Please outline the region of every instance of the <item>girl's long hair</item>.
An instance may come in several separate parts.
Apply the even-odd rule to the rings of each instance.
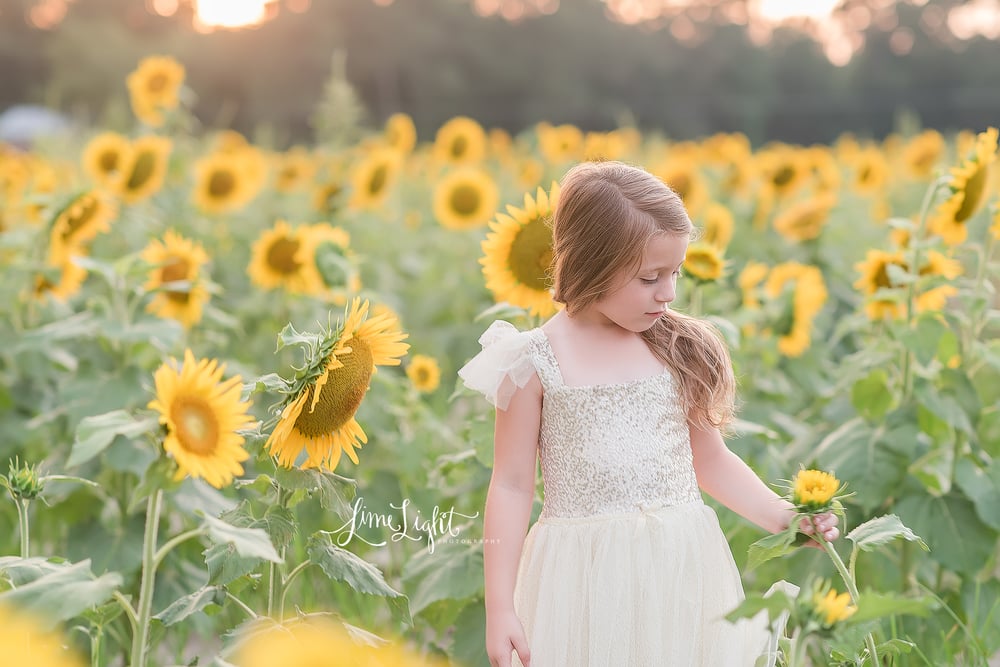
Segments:
[[[619,283],[622,270],[631,280],[639,269],[646,244],[656,235],[690,236],[694,229],[679,196],[660,180],[642,169],[618,161],[581,163],[568,172],[562,181],[559,202],[553,218],[553,267],[554,300],[565,305],[570,316],[598,300]],[[690,421],[698,428],[724,427],[734,418],[735,382],[728,350],[715,327],[706,321],[669,310],[652,327],[641,334],[652,351],[672,372],[679,383],[682,405]]]

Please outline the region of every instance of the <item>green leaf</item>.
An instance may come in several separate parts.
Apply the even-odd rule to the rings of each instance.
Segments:
[[[856,547],[864,551],[873,551],[878,547],[888,543],[899,537],[909,541],[915,541],[924,551],[928,550],[926,543],[910,529],[906,527],[896,515],[886,515],[869,520],[861,524],[848,533],[846,537],[854,542]]]
[[[895,638],[877,645],[876,650],[879,657],[883,658],[887,656],[898,656],[904,654],[909,654],[916,645],[912,642],[901,639]]]
[[[12,352],[17,354],[27,350],[44,350],[51,347],[53,343],[60,341],[88,339],[93,338],[99,330],[101,322],[90,312],[84,311],[56,321],[34,330],[25,333],[13,347]]]
[[[275,373],[271,373],[257,378],[256,380],[243,384],[242,395],[244,399],[250,395],[262,392],[279,393],[288,388],[288,382],[283,378]]]
[[[939,392],[931,385],[927,383],[922,383],[917,386],[915,393],[920,404],[923,408],[948,424],[969,434],[973,433],[972,425],[969,416],[953,395]]]
[[[870,422],[879,422],[892,407],[895,402],[895,395],[888,387],[888,377],[885,371],[881,369],[877,369],[853,385],[851,392],[851,400],[856,410]]]
[[[50,570],[38,578],[0,594],[0,604],[10,604],[26,612],[32,613],[44,624],[50,627],[79,615],[85,611],[109,600],[114,592],[122,586],[123,581],[121,575],[114,572],[95,577],[90,568],[90,559],[75,564],[71,563]]]
[[[73,467],[89,461],[110,446],[116,437],[136,438],[157,429],[159,425],[158,418],[152,415],[137,419],[124,410],[117,410],[103,414],[84,418],[77,427],[74,441],[67,466]]]
[[[433,554],[424,549],[408,562],[404,568],[403,579],[407,589],[412,591],[411,598],[411,610],[417,615],[435,601],[446,599],[464,599],[479,596],[483,593],[483,561],[482,550],[479,545],[456,542],[445,542],[438,545]]]
[[[982,468],[969,458],[963,457],[957,463],[955,473],[956,483],[974,504],[977,514],[982,521],[994,529],[1000,531],[1000,465],[996,459],[986,466]]]
[[[747,571],[751,570],[768,561],[788,554],[796,550],[795,541],[797,530],[793,527],[796,522],[793,521],[793,525],[784,531],[766,536],[750,545],[748,552]]]
[[[225,588],[218,586],[206,586],[194,592],[175,601],[162,611],[152,617],[162,622],[164,626],[171,626],[202,610],[211,605],[222,606],[226,598]]]
[[[948,330],[947,326],[933,313],[925,313],[919,317],[914,328],[910,329],[905,329],[899,334],[899,338],[914,355],[917,361],[924,366],[928,366],[934,359],[938,351],[942,337]]]
[[[453,638],[451,649],[448,654],[457,664],[470,666],[477,665],[489,665],[489,660],[486,651],[486,639],[485,635],[486,621],[486,612],[484,603],[480,600],[476,599],[462,609],[454,624],[454,631],[450,633]]]
[[[231,543],[213,545],[203,552],[209,573],[209,584],[226,585],[237,579],[254,571],[258,566],[264,562],[262,558],[240,556],[237,552],[235,545]]]
[[[884,593],[866,592],[861,594],[857,612],[852,615],[847,621],[854,624],[863,623],[877,619],[895,615],[908,615],[927,616],[937,605],[935,600],[931,596],[907,597],[892,593]]]
[[[768,595],[757,593],[750,594],[734,609],[725,615],[725,619],[734,622],[740,619],[753,617],[762,611],[766,611],[769,620],[777,619],[783,612],[791,610],[794,606],[794,600],[790,598],[782,591],[775,591]]]
[[[352,553],[333,544],[331,532],[317,531],[308,540],[307,551],[310,561],[319,566],[326,576],[332,580],[345,582],[355,590],[362,593],[381,596],[387,598],[393,613],[407,624],[412,623],[407,597],[392,588],[385,580],[380,570],[373,564]]]
[[[276,352],[288,346],[297,345],[304,347],[308,351],[312,351],[318,348],[321,343],[322,336],[318,334],[305,332],[301,333],[295,330],[295,328],[289,323],[279,332]]]
[[[903,497],[895,507],[896,512],[907,526],[911,527],[917,534],[922,535],[930,548],[930,558],[959,574],[972,574],[979,571],[992,555],[997,537],[996,532],[980,521],[973,505],[969,500],[953,493],[939,498],[921,494]]]
[[[341,476],[335,473],[311,469],[284,468],[279,466],[275,472],[274,479],[283,488],[294,491],[302,490],[307,492],[311,495],[318,495],[321,507],[334,511],[343,518],[353,514],[349,503],[355,497],[356,489],[356,482],[352,479]]]
[[[239,555],[247,557],[255,557],[277,563],[283,562],[270,540],[268,535],[263,529],[238,527],[209,516],[204,516],[203,521],[208,530],[208,535],[214,542],[222,544],[232,544]]]

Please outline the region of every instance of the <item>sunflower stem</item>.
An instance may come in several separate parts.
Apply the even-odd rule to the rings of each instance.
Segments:
[[[278,564],[273,562],[269,562],[268,571],[268,586],[267,609],[267,616],[273,619],[273,615],[275,602],[279,595],[280,574],[278,570]],[[287,505],[292,493],[282,487],[277,487],[277,505],[283,509],[287,509]],[[281,555],[283,563],[285,556],[285,550],[283,547]]]
[[[227,598],[231,600],[247,614],[252,619],[257,619],[258,617],[257,613],[239,598],[227,590],[226,593]]]
[[[284,619],[284,615],[285,601],[291,582],[312,563],[308,559],[298,565],[290,572],[288,576],[283,578],[282,583],[282,589],[278,611],[279,617],[279,621]]]
[[[921,247],[926,230],[930,208],[939,189],[950,181],[949,177],[943,176],[938,178],[928,187],[921,205],[917,228],[909,240],[912,250],[911,261],[908,268],[913,277],[919,276]],[[903,366],[903,397],[904,402],[911,396],[913,377],[912,369],[914,361],[912,351],[907,346]],[[913,327],[916,295],[916,282],[915,278],[907,286],[906,308],[907,330]]]
[[[840,556],[831,542],[827,541],[823,536],[821,532],[817,530],[815,534],[820,541],[824,549],[830,557],[834,565],[844,582],[850,594],[855,605],[859,604],[860,596],[854,578],[848,570]],[[871,658],[871,663],[873,667],[880,667],[880,662],[877,653],[874,637],[872,633],[868,633],[865,638],[865,642]]]
[[[26,559],[29,557],[30,549],[30,536],[29,527],[28,506],[29,502],[27,499],[15,497],[15,503],[17,507],[19,521],[20,539],[20,557]]]
[[[178,545],[189,539],[202,535],[205,531],[204,527],[200,527],[180,534],[171,539],[156,551],[153,561],[153,566],[154,570],[158,568],[162,561],[169,552]]]
[[[153,594],[154,590],[156,544],[162,501],[162,489],[157,489],[148,498],[142,557],[142,570],[137,615],[136,630],[133,634],[131,657],[131,667],[146,667]]]
[[[995,237],[988,231],[986,245],[981,254],[973,291],[972,300],[973,306],[981,298],[989,265],[995,244]],[[974,316],[970,321],[966,336],[963,341],[962,352],[967,352],[973,342],[977,340],[986,318],[981,316],[988,312],[989,308],[985,307],[980,311],[973,310]],[[981,311],[981,315],[975,315]]]
[[[136,633],[137,627],[137,617],[136,612],[129,601],[118,591],[115,591],[112,595],[112,597],[119,605],[123,609],[132,631],[133,637]]]

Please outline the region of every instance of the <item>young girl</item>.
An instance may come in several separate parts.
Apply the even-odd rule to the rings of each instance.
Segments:
[[[727,350],[708,323],[669,310],[693,227],[677,194],[648,172],[617,162],[579,164],[565,176],[554,220],[554,299],[566,307],[541,327],[521,333],[505,321],[494,322],[480,340],[484,349],[459,372],[467,386],[484,393],[496,406],[494,467],[485,510],[486,641],[491,666],[557,667],[752,666],[761,654],[774,655],[763,623],[729,623],[722,617],[744,597],[740,577],[714,511],[703,502],[699,489],[767,531],[784,529],[795,512],[726,447],[719,431],[732,417],[735,383]],[[538,521],[527,531],[535,489],[536,455],[541,457],[545,501]],[[837,538],[836,516],[824,514],[815,525],[828,541]]]

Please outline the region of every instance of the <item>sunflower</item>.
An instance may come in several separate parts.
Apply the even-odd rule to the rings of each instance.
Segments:
[[[407,376],[410,380],[415,389],[422,393],[430,393],[434,391],[439,387],[440,381],[440,369],[436,360],[432,357],[418,354],[412,357],[406,371]]]
[[[349,296],[361,291],[361,281],[356,259],[350,248],[350,236],[342,227],[336,227],[324,222],[311,225],[308,229],[312,261],[331,301],[335,304],[341,306],[345,305]]]
[[[833,193],[825,193],[796,203],[777,216],[774,222],[774,228],[789,241],[799,242],[818,238],[827,222],[831,211],[837,201]]]
[[[683,265],[683,269],[698,280],[704,282],[710,282],[718,280],[723,276],[725,269],[725,263],[721,251],[716,247],[706,243],[697,242],[689,245]]]
[[[5,605],[0,605],[0,643],[4,650],[4,663],[15,667],[29,666],[34,667],[83,667],[84,661],[76,654],[65,649],[66,642],[58,633],[46,629],[46,620],[32,616],[23,610]]]
[[[967,237],[967,222],[978,210],[988,194],[990,166],[996,158],[998,139],[998,129],[992,127],[978,135],[971,155],[961,166],[952,168],[950,186],[952,193],[948,199],[938,206],[930,222],[930,229],[942,238],[947,245],[956,245],[963,242]]]
[[[208,290],[199,279],[202,266],[208,261],[208,257],[201,245],[168,230],[162,241],[156,240],[149,243],[140,255],[143,260],[155,266],[150,272],[145,287],[148,291],[158,291],[145,310],[161,318],[178,320],[186,329],[201,320],[203,308],[209,299]],[[187,283],[183,287],[174,283]]]
[[[716,202],[711,202],[706,206],[703,218],[704,230],[700,240],[719,249],[723,252],[729,244],[733,234],[734,220],[731,211],[725,206]]]
[[[387,148],[371,150],[366,157],[355,167],[351,174],[352,193],[351,204],[353,208],[368,209],[378,208],[383,202],[394,184],[402,164],[401,156],[397,151]]]
[[[925,258],[925,262],[918,271],[919,276],[927,278],[936,277],[953,280],[963,273],[963,265],[958,261],[948,257],[937,251],[929,250]],[[915,307],[917,312],[930,311],[939,311],[943,309],[948,298],[956,294],[957,290],[953,285],[944,284],[920,291],[916,297]]]
[[[625,156],[627,149],[625,141],[620,133],[616,131],[606,132],[587,132],[583,141],[583,159],[588,161],[619,160]]]
[[[905,170],[909,177],[918,180],[925,180],[931,177],[934,168],[939,162],[945,151],[945,143],[941,134],[935,130],[927,130],[914,137],[903,147],[902,160]]]
[[[291,293],[316,294],[322,292],[322,279],[317,271],[311,255],[314,249],[308,228],[301,227],[294,229],[284,220],[278,220],[273,228],[264,232],[253,245],[248,273],[253,283],[265,289],[283,288]]]
[[[499,194],[497,186],[488,173],[480,169],[464,168],[450,172],[435,185],[433,196],[433,212],[439,223],[446,228],[458,230],[475,228],[485,225],[499,204]]]
[[[809,176],[809,166],[800,151],[784,145],[777,145],[758,152],[756,156],[757,169],[765,183],[773,187],[774,194],[779,199],[788,197],[799,189]]]
[[[133,110],[138,118],[148,125],[158,127],[164,123],[163,112],[175,109],[179,103],[179,93],[185,77],[184,67],[172,57],[152,56],[143,59],[136,70],[127,76],[127,84]]]
[[[128,139],[120,134],[112,132],[103,132],[90,140],[83,151],[82,160],[83,169],[93,180],[103,187],[113,190],[119,189],[124,167],[129,161],[129,155],[132,148]]]
[[[279,192],[288,193],[305,189],[312,183],[318,167],[314,158],[306,149],[300,146],[296,146],[284,153],[277,154],[273,159],[275,166],[275,187]]]
[[[519,161],[515,167],[518,185],[523,188],[529,190],[538,186],[544,174],[545,168],[541,161],[533,158],[525,158]]]
[[[348,665],[362,667],[445,667],[438,659],[423,657],[406,649],[401,643],[396,642],[374,645],[353,640],[344,625],[326,616],[315,614],[277,624],[267,618],[254,621],[262,626],[246,633],[244,643],[240,645],[231,661],[235,667],[272,667],[279,664],[285,667],[318,667],[322,665]]]
[[[813,176],[816,191],[821,193],[826,192],[838,192],[841,187],[841,177],[840,168],[835,158],[829,148],[824,146],[814,146],[804,150],[803,157],[809,171]]]
[[[507,214],[499,213],[490,225],[490,232],[480,245],[484,256],[480,259],[487,288],[492,292],[495,300],[528,309],[534,315],[546,317],[555,313],[558,307],[552,299],[549,271],[552,259],[552,240],[551,217],[558,202],[560,190],[557,183],[552,183],[549,193],[538,187],[535,198],[525,193],[523,209],[508,205]]]
[[[238,210],[247,204],[257,194],[251,187],[240,158],[241,153],[214,153],[201,158],[195,164],[195,183],[193,195],[194,202],[204,213],[217,214]]]
[[[314,187],[311,201],[313,209],[322,216],[331,216],[340,211],[344,203],[344,194],[345,190],[342,182],[331,180],[321,183]]]
[[[828,294],[821,272],[817,267],[803,265],[796,262],[787,262],[776,266],[771,270],[763,288],[764,293],[772,300],[778,300],[791,284],[791,302],[774,328],[778,336],[778,350],[787,357],[800,357],[811,344],[811,334],[814,320],[828,298]]]
[[[64,302],[79,292],[87,276],[87,270],[72,260],[78,256],[84,256],[84,251],[79,248],[75,248],[72,255],[68,256],[60,263],[35,276],[34,297],[39,298],[50,297],[59,302]]]
[[[679,150],[675,148],[669,159],[650,171],[677,193],[682,199],[689,216],[696,218],[700,216],[702,206],[708,201],[708,187],[700,171],[699,162],[691,155],[684,155],[684,150]]]
[[[217,489],[230,484],[234,476],[244,473],[240,463],[250,457],[243,447],[244,438],[236,431],[255,419],[247,413],[251,404],[240,400],[242,388],[240,375],[221,382],[225,367],[214,360],[203,359],[196,361],[190,349],[185,349],[183,365],[173,358],[161,365],[154,375],[156,398],[146,406],[160,413],[159,422],[165,426],[167,432],[163,444],[164,450],[172,456],[178,467],[175,479],[180,480],[187,476],[203,479]]]
[[[743,304],[748,309],[759,309],[761,304],[756,294],[756,288],[764,281],[768,274],[769,268],[766,264],[749,261],[740,273],[737,279],[737,283],[743,294]]]
[[[404,113],[394,113],[387,119],[383,132],[387,145],[403,155],[407,155],[413,151],[417,141],[417,132],[412,118]]]
[[[138,139],[132,143],[131,150],[122,172],[122,178],[118,184],[118,192],[125,203],[134,204],[155,194],[162,186],[166,175],[169,156],[172,149],[172,141],[165,137],[149,135]]]
[[[57,265],[61,264],[82,245],[91,240],[98,234],[110,231],[110,223],[118,216],[118,206],[114,201],[99,191],[89,191],[75,198],[56,216],[51,228],[48,260],[50,264]]]
[[[887,252],[875,249],[871,249],[867,251],[865,259],[854,266],[861,273],[861,277],[854,283],[854,287],[870,297],[880,290],[900,287],[893,284],[889,276],[889,266],[894,265],[906,270],[907,265],[902,252]],[[871,319],[881,319],[887,317],[897,317],[903,314],[905,310],[905,306],[901,301],[882,298],[871,298],[866,306],[866,312]]]
[[[885,189],[890,173],[889,166],[882,151],[874,146],[867,146],[859,151],[852,161],[852,172],[853,176],[851,184],[855,192],[866,196],[875,194]]]
[[[338,332],[327,332],[314,358],[307,361],[307,374],[289,396],[265,447],[285,467],[292,467],[304,449],[307,457],[301,467],[334,470],[344,452],[357,465],[359,461],[356,451],[368,438],[354,417],[369,387],[371,378],[378,365],[400,365],[399,357],[405,355],[410,345],[400,342],[408,336],[398,330],[398,321],[387,315],[368,317],[369,302],[355,298],[345,312],[344,325]]]
[[[462,116],[457,116],[448,121],[438,129],[433,147],[433,155],[440,162],[452,165],[473,165],[482,161],[486,151],[486,134],[482,127],[473,119]]]
[[[763,181],[757,189],[751,223],[753,229],[760,231],[765,229],[774,211],[776,200],[776,196],[774,186],[767,181]]]
[[[574,125],[566,124],[554,126],[548,123],[543,122],[536,125],[536,130],[540,152],[545,159],[551,164],[558,164],[571,161],[579,160],[582,155],[584,138],[581,130]]]
[[[857,611],[857,607],[851,604],[852,600],[851,595],[847,592],[839,594],[831,589],[824,596],[818,592],[814,597],[813,601],[816,612],[821,618],[825,626],[829,627],[847,619]]]

